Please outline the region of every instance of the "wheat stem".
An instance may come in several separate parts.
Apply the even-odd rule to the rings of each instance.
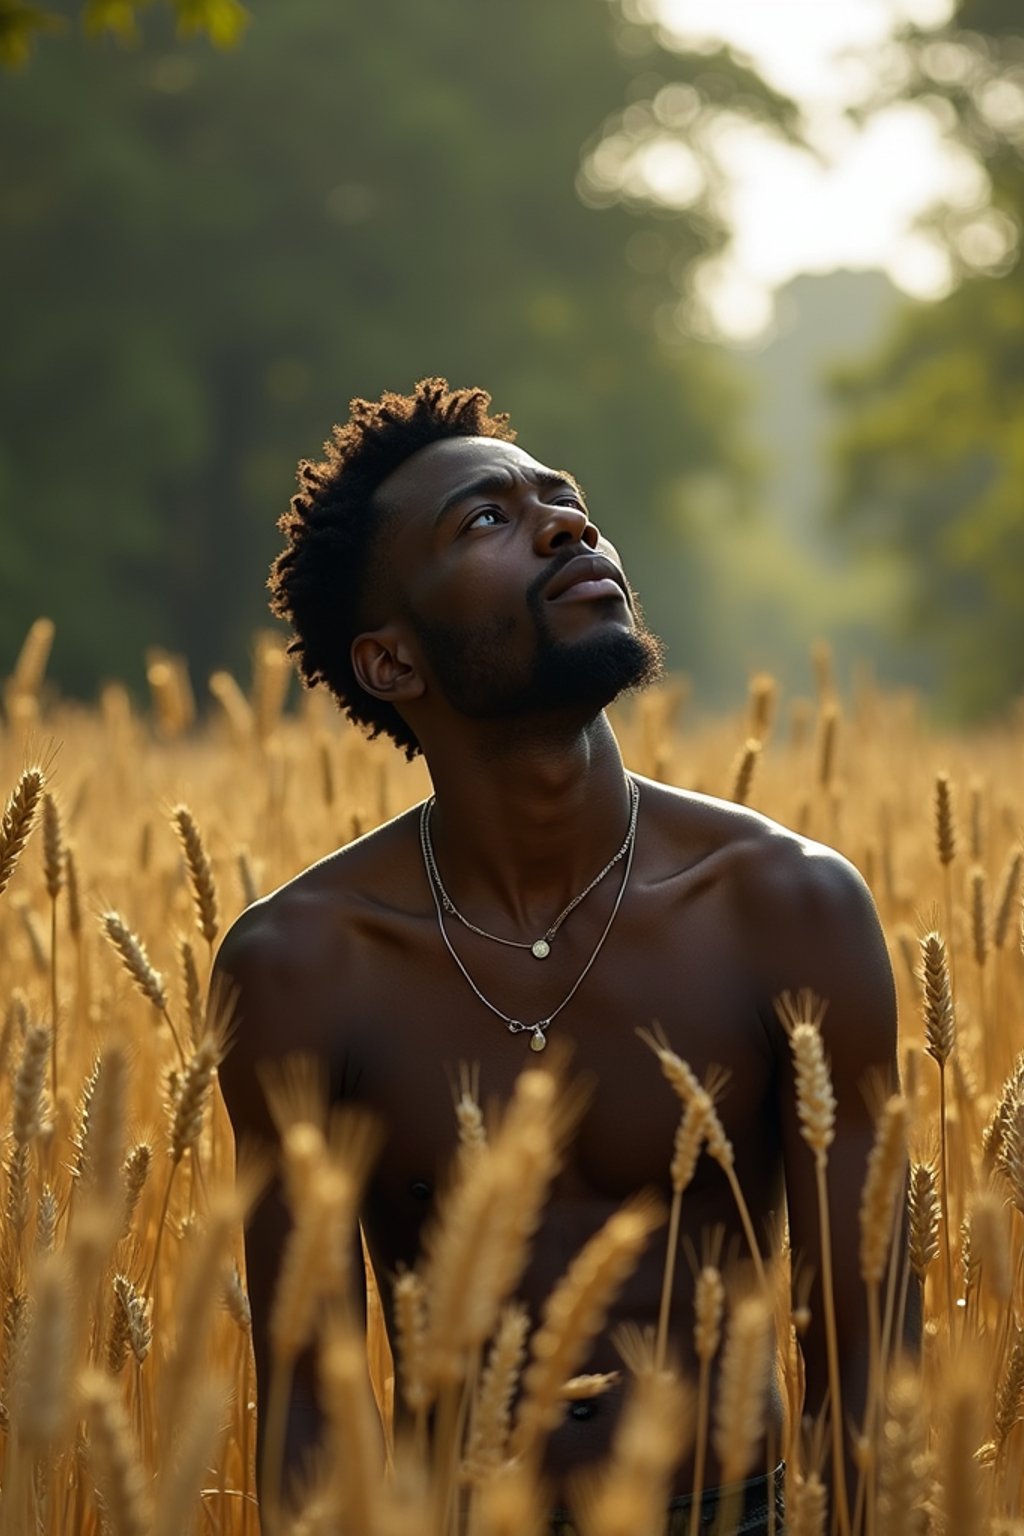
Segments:
[[[675,1189],[671,1205],[660,1301],[655,1358],[655,1369],[663,1370],[667,1352],[668,1330],[678,1242],[682,1191]]]
[[[847,1494],[843,1438],[842,1399],[835,1306],[829,1207],[826,1172],[827,1155],[818,1154],[815,1167],[820,1229],[822,1268],[822,1284],[829,1382],[833,1472],[832,1486],[840,1536],[850,1536],[850,1518]]]

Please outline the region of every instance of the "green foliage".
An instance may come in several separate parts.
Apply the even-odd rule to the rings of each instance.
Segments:
[[[150,642],[186,652],[201,678],[216,665],[243,667],[250,633],[266,620],[262,587],[299,455],[315,453],[352,395],[406,387],[428,372],[487,385],[532,451],[572,468],[589,488],[601,526],[616,540],[679,664],[697,654],[703,606],[711,604],[694,535],[670,518],[689,481],[715,474],[742,488],[746,465],[737,438],[733,389],[721,358],[673,327],[694,261],[717,250],[726,234],[716,214],[712,166],[690,208],[655,208],[634,162],[629,185],[598,212],[575,196],[582,161],[613,127],[627,127],[635,157],[661,128],[666,87],[683,87],[691,115],[720,107],[773,117],[779,101],[726,59],[679,57],[603,0],[495,0],[377,1],[370,7],[292,0],[259,11],[238,52],[184,49],[163,7],[146,16],[144,49],[127,51],[110,37],[48,50],[0,90],[0,136],[18,149],[2,170],[0,236],[5,294],[0,431],[0,656],[12,656],[29,621],[43,611],[58,623],[53,667],[63,687],[89,693],[102,675],[125,672]],[[210,31],[213,6],[188,8]]]
[[[1024,283],[1017,222],[1024,199],[1024,28],[1013,0],[963,0],[955,20],[938,35],[909,31],[903,42],[909,95],[951,107],[957,135],[985,167],[991,186],[991,205],[939,210],[933,219],[956,263],[961,285],[941,304],[910,306],[884,350],[865,367],[836,380],[837,396],[847,412],[838,443],[843,483],[838,513],[862,537],[899,550],[913,582],[913,599],[904,617],[908,632],[928,636],[941,658],[947,704],[962,715],[990,715],[1024,690]]]
[[[38,37],[42,35],[66,35],[69,30],[66,17],[22,0],[0,0],[0,68],[19,69],[28,62]],[[176,19],[178,37],[185,39],[202,34],[218,47],[232,47],[240,40],[249,20],[249,13],[239,0],[168,0]],[[134,44],[140,39],[139,16],[151,0],[84,0],[79,9],[79,18],[83,31],[90,36],[109,34],[123,43]]]

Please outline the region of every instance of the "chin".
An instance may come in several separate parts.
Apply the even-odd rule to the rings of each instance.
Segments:
[[[592,634],[573,644],[562,643],[546,646],[539,658],[535,682],[537,694],[545,696],[546,707],[575,707],[600,711],[624,693],[640,691],[655,682],[663,673],[663,647],[657,637],[644,628],[627,631],[617,628]]]

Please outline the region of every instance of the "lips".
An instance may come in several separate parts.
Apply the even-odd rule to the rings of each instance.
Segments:
[[[620,570],[611,560],[599,555],[583,555],[575,557],[562,566],[551,580],[545,594],[545,601],[553,601],[576,588],[581,588],[579,596],[626,596],[625,582]]]

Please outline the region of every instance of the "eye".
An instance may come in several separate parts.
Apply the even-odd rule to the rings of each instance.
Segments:
[[[462,526],[460,531],[464,532],[479,526],[494,526],[507,520],[501,510],[495,506],[488,506],[479,509],[470,516]],[[493,519],[490,523],[480,521],[484,519]]]

